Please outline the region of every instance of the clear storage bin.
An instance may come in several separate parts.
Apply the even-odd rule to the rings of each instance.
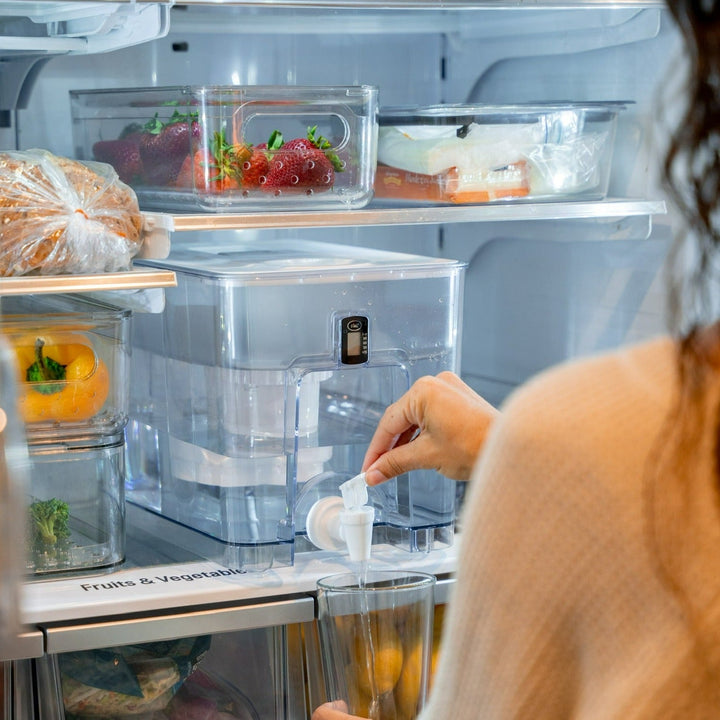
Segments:
[[[134,317],[131,417],[128,427],[128,500],[202,536],[193,543],[211,558],[227,565],[253,571],[293,562],[295,537],[305,535],[305,515],[318,498],[339,492],[339,485],[360,470],[365,451],[384,408],[407,390],[416,377],[457,369],[464,265],[455,261],[302,241],[216,242],[206,233],[203,246],[176,246],[167,260],[142,260],[139,264],[170,269],[177,273],[178,287],[166,290],[165,312]],[[377,522],[376,537],[414,551],[452,542],[455,514],[455,483],[432,472],[417,471],[372,490]]]
[[[377,134],[377,89],[366,85],[341,87],[263,86],[199,86],[71,91],[75,153],[79,159],[108,162],[114,166],[121,180],[134,187],[142,208],[232,212],[311,209],[356,208],[365,205],[372,196]]]
[[[0,303],[0,333],[9,343],[16,365],[20,415],[25,421],[29,443],[57,441],[61,437],[79,437],[117,434],[121,432],[127,420],[129,327],[131,313],[78,296],[41,295],[3,297]]]
[[[585,199],[601,199],[607,195],[617,117],[625,104],[601,102],[506,106],[456,105],[381,109],[379,118],[378,163],[374,194],[379,198],[446,203],[482,203],[498,201]]]
[[[124,459],[124,435],[120,433],[97,444],[67,441],[56,444],[46,443],[30,446],[30,483],[27,505],[26,551],[28,573],[36,575],[111,567],[123,561],[125,548]]]
[[[309,664],[303,655],[302,625],[288,625],[171,639],[164,641],[134,643],[44,656],[35,661],[34,683],[40,718],[54,718],[58,720],[131,720],[139,718],[158,720],[244,720],[309,718],[310,693],[305,684],[305,673],[319,674],[319,657]],[[313,706],[322,699],[312,698]]]

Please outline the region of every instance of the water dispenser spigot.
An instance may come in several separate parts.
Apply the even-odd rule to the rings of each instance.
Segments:
[[[361,562],[369,560],[371,553],[374,507],[367,505],[368,497],[365,473],[361,473],[339,486],[343,497],[331,496],[320,499],[311,508],[306,519],[306,528],[309,540],[318,548],[328,550],[341,550],[347,548],[351,562]]]

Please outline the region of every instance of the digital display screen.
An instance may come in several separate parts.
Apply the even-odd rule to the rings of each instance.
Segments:
[[[347,335],[347,343],[346,347],[348,356],[354,357],[360,355],[362,350],[362,332],[349,332]]]
[[[343,318],[340,323],[340,348],[341,362],[353,365],[357,365],[368,361],[368,318],[364,316],[356,315]]]

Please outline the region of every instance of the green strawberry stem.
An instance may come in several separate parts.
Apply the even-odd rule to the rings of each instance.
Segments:
[[[283,136],[281,132],[277,130],[273,130],[268,140],[267,145],[267,149],[270,151],[275,151],[280,149],[284,143]]]
[[[157,113],[141,127],[145,133],[156,135],[161,133],[166,126],[182,122],[191,122],[198,119],[199,115],[198,112],[185,113],[181,113],[176,109],[173,114],[167,122],[160,121],[158,113]]]
[[[147,121],[143,128],[146,133],[153,134],[160,134],[164,128],[164,124],[159,118],[157,113],[155,113],[154,117]]]
[[[308,127],[307,134],[307,139],[319,149],[323,151],[332,164],[334,169],[339,172],[345,171],[345,165],[344,164],[336,153],[330,150],[332,146],[330,142],[322,135],[316,137],[317,126]]]

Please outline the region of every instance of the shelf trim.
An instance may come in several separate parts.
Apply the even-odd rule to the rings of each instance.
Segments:
[[[271,229],[317,227],[374,226],[509,221],[538,220],[591,219],[667,214],[665,201],[609,199],[601,202],[525,203],[457,206],[387,207],[370,207],[358,210],[343,210],[320,212],[290,212],[219,214],[184,214],[172,215],[170,226],[174,232],[216,229]]]
[[[177,283],[175,272],[162,270],[133,269],[126,272],[104,273],[81,275],[36,276],[34,275],[0,278],[0,296],[8,296],[28,294],[39,294],[85,292],[115,290],[135,290],[153,288],[175,287]]]
[[[61,626],[41,626],[46,638],[45,652],[49,654],[86,650],[120,644],[143,643],[168,640],[196,635],[200,627],[204,635],[313,621],[315,614],[314,598],[307,596],[229,607],[192,610],[188,612],[139,618],[102,620]]]

